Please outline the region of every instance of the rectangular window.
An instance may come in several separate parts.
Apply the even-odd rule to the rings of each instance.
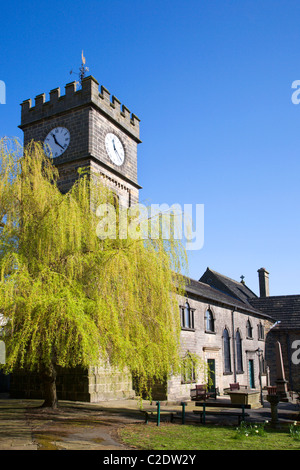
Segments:
[[[186,357],[184,361],[183,362],[182,367],[181,382],[184,383],[192,383],[196,381],[196,377],[195,366],[193,361],[190,357]]]
[[[187,302],[185,306],[180,306],[180,312],[181,324],[181,328],[186,329],[194,329],[194,309],[191,309],[188,303]]]

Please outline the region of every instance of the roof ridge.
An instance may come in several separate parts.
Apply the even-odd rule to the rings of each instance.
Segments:
[[[231,282],[235,283],[238,287],[240,290],[242,286],[252,293],[254,297],[252,298],[256,298],[257,296],[253,290],[245,283],[243,283],[240,281],[238,281],[220,273],[209,268],[206,268],[215,275],[228,280]]]
[[[228,276],[222,274],[209,268],[209,271],[213,272],[213,273],[229,280],[233,282],[234,282],[239,285],[241,284],[248,288],[249,290],[249,287],[245,284],[232,278],[231,278]]]
[[[278,295],[263,297],[259,297],[252,299],[255,300],[260,300],[277,299],[292,298],[296,298],[300,300],[300,294],[290,294],[286,295]]]

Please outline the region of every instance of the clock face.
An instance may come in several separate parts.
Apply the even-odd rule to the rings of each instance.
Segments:
[[[45,152],[48,156],[57,157],[61,155],[68,148],[70,141],[70,134],[67,128],[61,127],[56,127],[49,132],[44,141],[44,148]]]
[[[125,156],[124,148],[120,140],[116,135],[112,133],[108,133],[105,138],[105,142],[106,150],[108,154],[109,157],[114,164],[119,166],[123,164]]]

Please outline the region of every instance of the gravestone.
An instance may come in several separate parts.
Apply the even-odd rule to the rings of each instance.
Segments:
[[[5,350],[5,343],[2,341],[0,341],[0,364],[5,364],[6,357]]]
[[[280,342],[278,340],[276,343],[276,369],[277,377],[276,382],[277,390],[277,394],[279,397],[280,401],[288,402],[290,399],[287,388],[287,381],[285,378],[285,374],[282,355],[281,346]]]

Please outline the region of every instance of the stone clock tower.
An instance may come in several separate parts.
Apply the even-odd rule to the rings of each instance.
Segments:
[[[24,147],[32,140],[41,142],[52,155],[59,172],[59,189],[64,193],[70,189],[78,177],[78,168],[86,167],[117,195],[123,206],[128,207],[138,201],[140,187],[137,182],[137,148],[139,141],[139,119],[114,97],[110,98],[109,92],[102,86],[100,92],[98,82],[91,76],[82,79],[80,90],[76,90],[76,81],[65,85],[65,94],[61,96],[59,87],[50,92],[50,99],[46,101],[44,93],[35,97],[35,106],[29,98],[22,103],[21,122],[20,128],[24,131]],[[102,400],[134,397],[131,375],[125,372],[112,370],[106,365],[96,367],[57,370],[57,391],[59,399],[97,402]],[[10,391],[11,397],[41,397],[41,393],[31,373],[22,371],[17,374],[12,374]]]
[[[50,91],[50,98],[48,102],[44,93],[36,96],[34,107],[30,99],[22,101],[21,122],[20,128],[24,131],[24,146],[33,140],[42,142],[52,154],[55,164],[59,171],[59,187],[63,193],[67,192],[78,177],[78,168],[86,167],[112,189],[124,206],[128,207],[137,202],[140,187],[137,181],[137,145],[141,142],[139,138],[139,119],[133,114],[114,96],[110,100],[110,93],[102,85],[99,92],[99,84],[91,75],[82,80],[82,87],[76,91],[76,81],[65,85],[65,95],[61,96],[59,87]]]

